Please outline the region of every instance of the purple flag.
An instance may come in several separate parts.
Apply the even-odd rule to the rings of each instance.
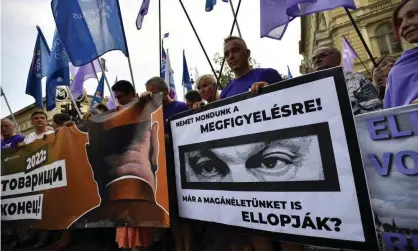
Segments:
[[[150,3],[150,0],[143,0],[141,7],[139,11],[138,16],[136,22],[137,29],[140,30],[142,27],[143,20],[145,16],[148,12],[149,7]]]
[[[101,72],[101,68],[98,60],[97,59],[89,63],[78,68],[77,72],[74,77],[74,79],[70,87],[71,89],[72,95],[76,98],[82,95],[83,93],[84,83],[87,79],[94,78],[96,77],[94,69],[96,70],[97,73]],[[102,64],[104,67],[105,71],[107,71],[104,59],[100,59],[102,60]],[[73,68],[70,72],[74,72]],[[93,67],[94,64],[94,68]]]
[[[283,36],[286,30],[288,25],[294,18],[328,10],[334,9],[338,7],[344,7],[352,9],[356,8],[354,0],[260,0],[260,37],[267,37],[280,40]]]
[[[356,52],[352,47],[348,40],[343,36],[342,42],[343,56],[343,66],[345,71],[353,71],[353,67],[355,59],[359,58],[357,53]]]

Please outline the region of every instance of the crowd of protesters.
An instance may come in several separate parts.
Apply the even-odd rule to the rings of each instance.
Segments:
[[[163,93],[163,115],[165,122],[169,117],[190,109],[199,110],[203,105],[250,91],[257,93],[265,86],[273,84],[281,84],[282,77],[276,70],[269,68],[251,68],[249,61],[251,53],[244,40],[238,37],[230,36],[224,40],[224,54],[226,61],[234,73],[235,77],[219,94],[217,90],[217,81],[214,75],[203,75],[196,80],[196,90],[189,91],[185,96],[186,103],[170,99],[168,84],[161,77],[153,77],[146,82],[146,92],[138,96],[130,82],[123,80],[117,82],[112,88],[119,105],[123,106],[136,99],[147,98],[152,98],[154,93]],[[233,232],[225,232],[214,227],[206,227],[199,225],[192,225],[176,220],[172,225],[171,230],[166,231],[162,229],[138,227],[121,227],[98,230],[103,232],[102,236],[106,236],[103,247],[107,250],[118,248],[128,248],[132,250],[173,250],[179,251],[204,250],[218,250],[271,251],[275,250],[290,251],[296,251],[305,249],[302,245],[289,243],[281,243]],[[354,115],[385,109],[418,103],[418,47],[407,50],[396,60],[386,54],[376,60],[377,64],[372,70],[371,80],[360,73],[344,71],[346,84]],[[37,111],[32,114],[31,121],[35,131],[25,136],[16,133],[15,123],[6,118],[1,120],[2,150],[9,148],[17,149],[58,130],[64,126],[70,126],[75,124],[67,114],[56,114],[53,118],[52,128],[48,125],[47,116],[43,111]],[[411,44],[418,44],[418,0],[403,0],[393,13],[393,27],[396,37],[404,40]],[[12,247],[24,246],[34,242],[34,248],[41,248],[48,244],[50,237],[50,231],[42,230],[25,230],[15,229],[12,224],[2,224],[2,242],[10,242]],[[322,47],[315,50],[311,59],[313,71],[319,71],[339,66],[341,62],[341,52],[334,48]],[[83,120],[77,124],[81,131],[86,131],[87,122],[92,116],[109,111],[105,105],[99,104],[83,115]],[[72,230],[63,230],[58,241],[53,246],[52,250],[57,251],[62,250],[71,245],[73,239]],[[173,248],[161,249],[162,244],[171,238],[174,242]],[[169,126],[165,125],[167,148],[169,152]]]

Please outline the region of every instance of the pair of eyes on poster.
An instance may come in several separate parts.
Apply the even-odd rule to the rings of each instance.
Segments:
[[[229,146],[207,149],[198,149],[184,152],[185,162],[186,178],[187,182],[269,182],[292,181],[307,181],[324,180],[323,168],[319,144],[317,136],[307,136],[284,139],[258,142]]]

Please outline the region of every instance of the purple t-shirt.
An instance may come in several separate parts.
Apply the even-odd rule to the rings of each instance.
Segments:
[[[388,82],[384,99],[384,109],[395,107],[407,105],[411,104],[414,100],[418,98],[418,47],[412,49],[405,51],[402,56],[398,59],[396,63],[391,70],[388,78]]]
[[[221,92],[220,99],[228,98],[229,97],[248,92],[254,82],[266,82],[270,84],[276,83],[282,81],[282,77],[276,70],[269,68],[256,68],[258,69],[253,69],[245,75],[241,77],[232,80]]]
[[[187,104],[183,102],[177,101],[174,100],[174,101],[169,104],[165,106],[163,106],[163,116],[165,123],[164,125],[165,133],[168,133],[168,127],[167,122],[168,118],[169,118],[174,115],[188,110],[189,109]]]
[[[1,140],[1,148],[4,149],[13,148],[17,148],[17,144],[24,141],[25,137],[22,135],[18,134],[11,137],[7,138]]]

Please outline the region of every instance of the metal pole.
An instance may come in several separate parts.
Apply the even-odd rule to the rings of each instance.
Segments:
[[[224,56],[222,62],[218,77],[217,78],[217,82],[213,98],[214,101],[215,99],[217,94],[217,90],[218,90],[220,85],[220,81],[222,73],[226,58]],[[231,36],[235,27],[235,25],[237,21],[237,16],[239,12],[241,4],[241,0],[239,0],[237,10],[234,16],[234,20],[231,28],[230,35]],[[216,74],[215,75],[216,77]]]
[[[129,52],[128,45],[125,32],[123,23],[122,14],[120,8],[119,0],[117,0],[117,5],[119,12],[120,24],[121,22],[122,30],[123,34],[126,48],[127,52],[127,55],[130,72],[132,83],[132,84],[134,88],[135,93],[136,91],[135,84],[133,75],[131,62]]]
[[[233,5],[232,0],[229,0],[230,5],[233,16],[234,18],[235,16],[235,10]],[[237,30],[240,38],[242,38],[242,36],[239,25],[238,20],[236,23]]]
[[[183,0],[179,0],[180,3],[187,18],[189,22],[202,49],[209,64],[214,75],[215,76],[217,76],[216,72],[213,66],[205,49],[197,32],[194,26],[182,1]],[[235,26],[235,23],[234,24]]]
[[[80,118],[81,119],[82,119],[82,115],[81,112],[78,107],[72,94],[71,91],[67,85],[66,87],[72,102]]]
[[[99,58],[99,64],[103,75],[107,86],[111,95],[112,99],[116,102],[116,100],[114,96],[114,94],[110,86],[105,72],[105,68],[102,64],[101,62],[101,58]],[[97,74],[95,69],[94,70],[97,78]]]
[[[20,134],[20,132],[18,124],[16,120],[9,104],[5,93],[3,91],[1,86],[1,93],[3,94],[4,98],[5,101],[10,113],[16,128],[19,134]]]
[[[162,46],[161,29],[161,0],[159,0],[159,60],[160,74],[161,76],[162,68]]]
[[[364,38],[361,33],[355,21],[350,12],[347,8],[344,8],[350,20],[358,35],[363,45],[364,46],[367,53],[375,68],[376,66],[377,68],[377,64],[371,52],[364,39]]]
[[[359,56],[358,58],[359,60],[369,75],[371,76],[371,75],[369,71],[364,63],[360,58]]]

